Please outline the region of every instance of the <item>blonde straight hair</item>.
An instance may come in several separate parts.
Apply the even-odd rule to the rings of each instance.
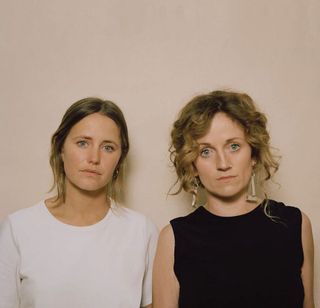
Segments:
[[[113,120],[120,130],[121,148],[121,156],[110,183],[107,184],[106,195],[117,201],[119,200],[119,196],[123,185],[124,169],[125,159],[129,150],[129,142],[127,126],[125,119],[121,110],[116,104],[110,101],[93,97],[89,97],[80,100],[71,105],[63,116],[61,123],[53,135],[51,141],[50,164],[53,172],[54,182],[50,192],[56,188],[57,192],[57,196],[56,201],[60,200],[65,201],[65,174],[63,161],[61,157],[61,153],[64,142],[70,131],[73,126],[85,117],[94,113],[98,113],[107,117]]]

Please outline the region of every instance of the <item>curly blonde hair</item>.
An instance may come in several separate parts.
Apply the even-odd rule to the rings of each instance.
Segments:
[[[109,182],[106,188],[106,195],[117,201],[123,184],[124,166],[125,159],[129,150],[129,140],[126,122],[122,112],[116,104],[110,101],[93,97],[89,97],[80,100],[71,105],[63,116],[61,123],[51,139],[51,144],[50,163],[54,177],[54,182],[50,192],[56,187],[57,193],[56,201],[61,200],[65,201],[65,174],[63,161],[61,157],[61,153],[65,140],[69,133],[72,127],[85,117],[94,113],[98,113],[107,117],[108,117],[114,121],[119,129],[121,142],[121,156],[110,183]]]
[[[195,97],[183,107],[177,119],[174,123],[171,133],[170,158],[175,168],[178,179],[175,184],[179,185],[177,191],[172,194],[179,194],[182,190],[194,194],[195,172],[194,163],[199,154],[199,146],[196,140],[202,137],[208,132],[212,120],[216,113],[222,112],[235,121],[244,129],[246,139],[252,150],[252,158],[256,160],[255,171],[260,177],[262,182],[267,181],[278,170],[279,164],[277,159],[271,152],[270,137],[266,127],[267,123],[267,118],[262,112],[258,111],[252,98],[248,94],[229,91],[214,91],[207,94],[200,95]]]

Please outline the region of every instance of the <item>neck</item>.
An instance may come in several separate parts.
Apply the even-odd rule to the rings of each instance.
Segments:
[[[254,209],[260,202],[262,200],[258,200],[257,202],[249,202],[245,199],[247,199],[247,194],[242,194],[238,196],[229,197],[229,198],[225,197],[217,196],[207,193],[207,203],[205,207],[211,212],[216,215],[228,217],[242,215],[247,213]]]
[[[46,201],[47,206],[51,213],[59,220],[68,224],[79,226],[84,226],[91,225],[99,221],[104,218],[108,211],[110,207],[110,200],[107,198],[105,188],[103,188],[98,191],[85,191],[78,188],[71,184],[70,182],[66,181],[65,200],[59,200],[56,202],[52,202],[52,198]]]
[[[106,191],[104,187],[96,191],[88,191],[82,190],[75,186],[66,180],[65,200],[64,204],[75,209],[80,212],[87,213],[93,212],[100,208],[106,208],[107,204],[109,207],[109,200],[106,195]]]

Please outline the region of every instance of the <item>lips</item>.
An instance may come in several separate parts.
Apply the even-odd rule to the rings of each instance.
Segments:
[[[216,179],[219,181],[225,181],[230,180],[236,177],[237,176],[233,176],[229,175],[231,176],[223,176]]]
[[[83,169],[85,170],[80,170],[81,172],[95,175],[101,175],[101,173],[99,171],[90,169]]]

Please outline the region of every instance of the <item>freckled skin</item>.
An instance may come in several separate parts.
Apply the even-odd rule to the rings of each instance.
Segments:
[[[94,113],[84,118],[72,127],[64,143],[61,155],[64,165],[66,177],[66,185],[70,184],[79,190],[90,191],[97,191],[105,188],[110,181],[121,156],[121,146],[120,133],[119,129],[113,120],[105,116],[98,113]]]
[[[251,148],[246,140],[244,131],[240,125],[231,119],[224,113],[218,113],[213,117],[208,133],[196,141],[200,144],[200,152],[198,157],[195,162],[195,166],[197,174],[208,193],[208,198],[209,204],[211,199],[219,200],[224,199],[242,199],[246,196],[248,186],[252,172],[252,168],[255,163],[251,156]]]

